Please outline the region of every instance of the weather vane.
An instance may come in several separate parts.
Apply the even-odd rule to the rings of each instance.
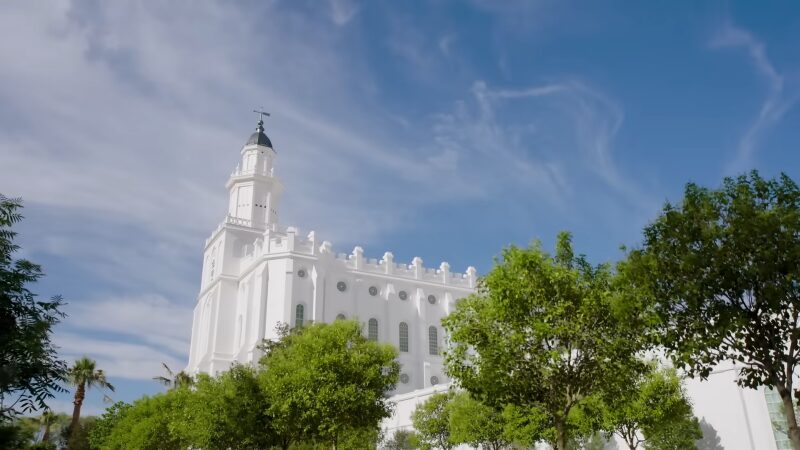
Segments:
[[[271,114],[262,110],[253,110],[254,113],[256,113],[260,114],[260,121],[263,122],[263,117],[265,116],[269,117],[270,115]],[[263,110],[263,107],[262,108]]]

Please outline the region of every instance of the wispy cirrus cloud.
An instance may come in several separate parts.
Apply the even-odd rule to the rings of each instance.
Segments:
[[[786,76],[774,65],[768,55],[766,45],[752,33],[747,30],[737,26],[728,20],[714,35],[709,43],[712,49],[723,49],[730,48],[743,50],[746,54],[749,62],[758,75],[765,81],[767,92],[759,110],[744,132],[739,142],[736,158],[729,163],[726,172],[731,173],[736,173],[751,166],[753,157],[764,134],[784,117],[786,113],[792,109],[800,98],[800,93],[792,87],[787,88]]]

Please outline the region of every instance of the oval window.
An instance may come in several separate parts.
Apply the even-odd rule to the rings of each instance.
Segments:
[[[429,303],[431,304],[435,304],[436,302],[436,297],[432,294],[427,297]]]
[[[431,386],[432,385],[437,385],[439,382],[439,380],[437,376],[432,376],[430,379]]]
[[[298,277],[303,278],[307,275],[305,269],[299,269],[297,272]]]
[[[339,281],[336,286],[337,286],[337,288],[340,292],[344,292],[347,288],[347,286],[345,282],[343,281]]]
[[[398,295],[401,300],[406,300],[408,297],[408,295],[406,291],[402,290],[400,291],[399,291]]]
[[[400,375],[399,379],[401,383],[406,384],[409,382],[409,375],[405,373],[404,373]]]
[[[375,286],[370,286],[368,290],[370,295],[372,296],[376,296],[378,293],[378,288]]]

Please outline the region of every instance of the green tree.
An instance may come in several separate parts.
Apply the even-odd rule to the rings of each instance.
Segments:
[[[480,283],[478,292],[461,301],[456,308],[443,322],[453,344],[446,356],[447,371],[464,388],[477,398],[493,407],[517,406],[516,414],[525,420],[532,433],[544,437],[558,450],[564,450],[569,440],[575,436],[592,434],[601,427],[598,411],[601,397],[615,394],[643,365],[635,356],[642,346],[641,332],[615,303],[621,295],[608,265],[592,266],[585,258],[574,254],[569,233],[561,233],[558,237],[555,256],[548,255],[537,243],[526,249],[513,246],[503,251],[502,258]],[[539,425],[539,430],[532,429],[530,425]]]
[[[345,433],[355,430],[376,428],[381,420],[391,415],[390,405],[386,401],[385,394],[395,386],[399,372],[399,365],[396,361],[397,352],[392,346],[367,340],[357,322],[341,320],[330,324],[313,324],[291,331],[282,338],[280,345],[267,346],[268,352],[260,361],[263,368],[261,378],[270,407],[269,412],[285,449],[295,438],[313,439],[330,444],[335,448]]]
[[[448,450],[459,444],[452,440],[450,428],[450,413],[449,404],[455,394],[449,392],[447,393],[436,393],[432,395],[424,402],[418,405],[412,413],[411,418],[412,423],[416,432],[416,439],[420,447],[424,450],[429,450],[434,448],[438,448],[442,450]]]
[[[193,447],[205,449],[232,449],[269,448],[278,444],[272,425],[271,417],[267,413],[269,407],[256,370],[249,366],[235,365],[215,379],[202,373],[199,377],[193,389],[180,389],[175,393],[177,413],[173,417],[170,429]]]
[[[104,448],[106,442],[117,425],[125,415],[131,409],[132,405],[124,402],[119,401],[107,408],[103,414],[98,418],[89,433],[88,439],[92,447],[97,449]]]
[[[658,450],[694,450],[696,440],[702,437],[699,423],[692,410],[692,406],[683,388],[681,380],[674,369],[658,369],[654,367],[631,384],[630,389],[609,403],[607,412],[608,430],[621,437],[630,450],[644,448]]]
[[[28,287],[43,275],[40,266],[23,259],[14,260],[13,255],[20,248],[13,241],[16,234],[11,227],[22,219],[20,212],[21,200],[7,198],[0,194],[0,424],[21,413],[47,409],[46,401],[53,397],[54,393],[64,391],[60,384],[64,377],[66,364],[58,358],[56,350],[51,341],[52,329],[65,315],[60,311],[63,302],[59,296],[47,301],[38,300]]]
[[[82,405],[85,398],[86,390],[95,387],[106,389],[113,391],[114,387],[108,382],[102,369],[96,369],[96,362],[86,357],[77,360],[67,373],[67,378],[70,384],[76,387],[73,401],[74,405],[72,419],[70,426],[73,430],[77,429]]]
[[[480,446],[482,449],[499,450],[508,446],[509,442],[505,434],[505,421],[501,412],[471,397],[468,392],[459,392],[453,396],[448,405],[450,438],[452,442],[459,444],[467,444],[476,448]]]
[[[649,293],[655,311],[663,323],[662,344],[669,350],[676,365],[685,369],[690,375],[705,378],[718,363],[727,360],[737,361],[741,366],[738,384],[752,388],[766,386],[776,389],[782,400],[791,442],[795,450],[800,450],[800,430],[794,409],[793,378],[800,360],[800,188],[785,174],[770,180],[762,179],[755,170],[751,175],[725,179],[720,189],[713,190],[687,183],[682,203],[676,204],[667,203],[659,217],[645,229],[643,247],[629,253],[630,268],[637,273],[639,282]]]
[[[191,444],[169,429],[178,408],[176,401],[179,391],[169,391],[169,392],[139,399],[129,405],[121,403],[115,404],[104,414],[99,418],[90,434],[89,439],[92,446],[100,450],[184,450]]]
[[[419,447],[415,443],[419,441],[413,431],[400,429],[395,431],[391,438],[384,445],[385,450],[415,450]]]
[[[194,385],[194,378],[183,370],[176,373],[172,371],[166,363],[162,362],[162,365],[165,371],[166,377],[164,375],[153,377],[154,380],[165,386],[169,389],[178,389],[184,387],[190,387]]]

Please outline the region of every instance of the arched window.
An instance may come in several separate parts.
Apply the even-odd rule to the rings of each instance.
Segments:
[[[429,353],[432,355],[439,355],[438,340],[438,329],[434,326],[429,326]]]
[[[402,352],[409,352],[409,335],[408,324],[402,321],[399,325],[399,350]]]
[[[346,319],[345,315],[340,313],[336,316],[336,320],[344,320]]]
[[[304,322],[304,305],[300,304],[299,303],[296,307],[295,322],[295,327],[299,328],[303,326]]]
[[[377,341],[378,339],[378,323],[377,319],[373,318],[371,318],[368,322],[368,339],[372,341]]]

